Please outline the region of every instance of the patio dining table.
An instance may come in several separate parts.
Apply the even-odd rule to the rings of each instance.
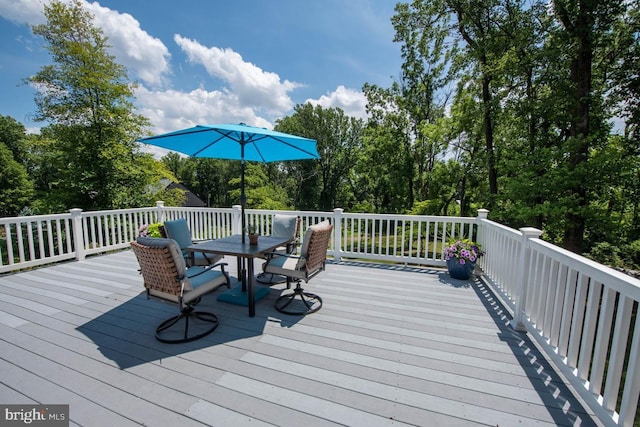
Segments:
[[[247,241],[243,243],[241,234],[233,235],[188,246],[185,250],[192,254],[196,252],[236,256],[238,260],[238,279],[242,283],[218,296],[218,300],[240,305],[247,305],[250,317],[255,317],[255,302],[270,293],[270,287],[261,287],[257,291],[254,286],[254,259],[263,257],[265,252],[269,252],[290,242],[291,238],[267,236],[260,236],[257,245],[252,245]]]

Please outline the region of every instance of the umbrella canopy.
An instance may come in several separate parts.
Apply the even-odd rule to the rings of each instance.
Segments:
[[[190,128],[145,138],[138,139],[139,142],[156,146],[182,153],[189,156],[196,157],[240,160],[242,173],[241,180],[241,194],[243,241],[246,227],[244,211],[246,202],[244,179],[245,160],[264,162],[273,162],[293,160],[319,159],[315,140],[275,131],[246,125],[242,124],[199,125]]]

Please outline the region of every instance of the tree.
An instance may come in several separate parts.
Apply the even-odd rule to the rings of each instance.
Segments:
[[[391,19],[395,30],[394,42],[400,43],[403,62],[400,82],[392,86],[391,91],[398,92],[394,102],[397,106],[397,112],[402,111],[406,116],[410,139],[410,150],[416,172],[407,178],[409,182],[407,203],[410,207],[417,200],[430,198],[430,186],[433,182],[429,177],[439,156],[443,154],[445,147],[440,141],[432,138],[427,128],[443,117],[446,95],[438,102],[438,93],[442,94],[442,90],[448,83],[447,63],[449,51],[447,47],[446,34],[447,19],[436,12],[436,2],[420,3],[414,1],[412,5],[401,3],[396,4],[396,15]],[[378,97],[369,97],[370,109],[377,108],[374,101]],[[365,84],[364,92],[372,95],[373,91],[368,91]],[[388,114],[396,114],[392,109]]]
[[[265,168],[263,164],[252,162],[247,162],[245,166],[245,193],[247,200],[246,207],[257,209],[263,209],[284,210],[292,208],[286,190],[270,180],[265,172]],[[230,179],[229,184],[235,188],[230,191],[229,195],[236,205],[239,202],[241,191],[240,187],[241,181],[240,175]]]
[[[34,193],[32,180],[30,180],[24,167],[15,160],[11,151],[4,142],[0,142],[0,217],[11,216],[15,216],[30,203]]]
[[[0,143],[4,143],[8,149],[12,151],[12,156],[16,162],[26,166],[28,161],[28,139],[24,125],[18,122],[12,117],[0,115]]]
[[[545,237],[581,254],[587,240],[590,245],[608,237],[625,235],[628,240],[639,228],[638,205],[638,108],[640,96],[637,73],[640,56],[640,13],[637,2],[564,0],[524,3],[520,1],[492,0],[477,2],[465,0],[415,0],[409,4],[398,4],[393,22],[397,40],[403,43],[403,74],[418,89],[410,94],[428,94],[429,84],[448,81],[437,77],[446,69],[451,82],[458,82],[449,110],[449,148],[456,148],[447,154],[460,162],[462,175],[449,177],[456,183],[462,213],[467,214],[467,201],[491,208],[493,218],[512,226],[534,225],[545,230]],[[609,121],[616,116],[628,118],[624,138],[611,135]],[[446,136],[433,121],[422,125],[421,132]],[[445,92],[446,86],[435,84],[436,91]],[[402,111],[393,106],[388,112]],[[485,173],[478,167],[485,164]]]
[[[495,141],[495,124],[498,101],[495,97],[496,66],[510,46],[504,28],[509,27],[506,9],[511,3],[502,4],[497,0],[479,2],[464,0],[438,0],[432,1],[414,0],[410,5],[401,3],[396,6],[396,14],[392,20],[396,33],[396,41],[403,42],[403,79],[413,82],[411,92],[417,95],[419,100],[432,99],[436,91],[442,91],[447,83],[455,79],[463,83],[465,90],[475,89],[482,105],[481,114],[484,150],[476,153],[482,157],[486,166],[489,193],[492,197],[487,198],[487,207],[491,208],[498,191],[498,176]],[[430,120],[438,119],[437,115]]]
[[[371,117],[368,121],[363,136],[363,150],[356,159],[354,170],[355,174],[353,187],[359,203],[362,208],[384,213],[403,213],[411,209],[415,201],[413,196],[414,192],[416,155],[414,134],[412,130],[412,118],[400,102],[401,92],[399,85],[395,84],[389,89],[384,89],[375,85],[364,84],[363,90],[368,101],[367,109]]]
[[[46,134],[54,143],[58,173],[46,194],[53,200],[69,208],[101,209],[131,206],[136,195],[143,194],[157,176],[153,170],[141,170],[142,164],[156,168],[160,165],[141,161],[144,155],[138,152],[134,141],[147,126],[147,120],[134,112],[132,101],[134,86],[128,80],[125,68],[108,53],[107,38],[93,24],[93,19],[78,0],[66,4],[56,0],[44,6],[45,24],[32,27],[34,34],[42,36],[54,63],[42,67],[38,73],[26,80],[36,88],[37,120],[51,122]]]
[[[302,209],[310,209],[331,210],[337,206],[345,206],[350,196],[345,190],[348,185],[348,181],[354,157],[361,145],[361,135],[363,127],[362,120],[347,116],[338,108],[324,108],[308,104],[298,105],[294,108],[294,112],[291,116],[278,120],[275,127],[276,130],[315,139],[320,157],[319,161],[311,161],[285,162],[281,165],[295,180],[294,185],[295,205]]]

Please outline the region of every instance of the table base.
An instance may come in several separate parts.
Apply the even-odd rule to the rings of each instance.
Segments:
[[[248,292],[242,290],[242,285],[238,285],[222,293],[217,296],[217,300],[221,302],[229,303],[242,306],[248,306],[249,299],[248,298]],[[254,301],[258,301],[260,300],[269,294],[271,289],[269,287],[257,286],[254,289]]]

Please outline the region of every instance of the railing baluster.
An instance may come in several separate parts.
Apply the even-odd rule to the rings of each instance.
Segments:
[[[584,313],[588,289],[588,282],[589,278],[583,272],[579,273],[573,310],[569,344],[567,358],[568,356],[568,364],[575,367],[576,366],[579,354],[579,347],[582,337],[584,321]]]
[[[560,356],[565,357],[568,353],[574,307],[573,303],[575,298],[578,280],[578,272],[572,269],[568,275],[565,291],[562,319],[560,327],[560,335],[558,347],[558,352]]]
[[[634,424],[634,418],[637,410],[640,393],[640,380],[635,376],[630,375],[629,373],[637,373],[640,369],[640,315],[636,314],[636,318],[632,340],[633,340],[629,350],[629,364],[626,371],[632,378],[628,378],[625,382],[624,389],[620,406],[619,417],[620,424],[624,427],[632,427]]]
[[[584,329],[582,335],[582,341],[580,347],[580,353],[577,366],[578,370],[577,374],[579,378],[585,380],[588,378],[592,355],[593,355],[593,346],[595,338],[595,331],[599,309],[601,301],[602,289],[602,285],[592,279],[590,283],[587,301],[587,307],[585,315]]]
[[[613,317],[616,299],[616,292],[609,287],[604,293],[598,324],[598,328],[594,350],[592,369],[589,382],[589,390],[597,395],[601,394],[605,368],[607,363],[606,359],[608,352],[608,348],[611,336]]]
[[[603,404],[604,408],[610,411],[615,411],[620,387],[626,351],[633,305],[633,299],[621,295],[618,302],[618,311],[616,317],[613,339],[611,345],[611,352],[607,372],[603,400]]]
[[[549,337],[550,337],[550,344],[557,347],[559,342],[559,337],[562,318],[562,315],[564,311],[564,300],[566,285],[568,269],[566,265],[562,264],[556,280],[556,288],[553,313],[551,320],[551,325]]]

